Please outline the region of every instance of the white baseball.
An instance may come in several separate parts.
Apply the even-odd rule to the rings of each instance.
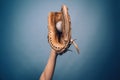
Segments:
[[[62,32],[62,21],[58,21],[56,25],[57,30],[60,32]]]

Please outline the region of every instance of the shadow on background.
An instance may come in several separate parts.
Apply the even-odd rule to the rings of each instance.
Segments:
[[[74,52],[68,52],[62,56],[58,57],[55,71],[54,75],[53,80],[120,80],[120,63],[119,59],[120,57],[119,46],[119,29],[117,26],[119,25],[118,20],[118,14],[119,14],[118,10],[120,7],[116,5],[120,3],[110,0],[74,0],[76,1],[70,0],[59,0],[61,1],[51,0],[47,1],[43,0],[35,0],[37,1],[31,0],[12,0],[10,1],[2,1],[0,2],[1,14],[1,20],[0,27],[1,35],[0,42],[1,40],[0,47],[0,80],[38,80],[40,75],[42,72],[47,62],[50,50],[50,47],[47,40],[47,17],[49,12],[52,11],[59,11],[61,7],[62,4],[66,4],[68,7],[72,22],[72,35],[73,39],[77,39],[76,42],[77,42],[80,49],[80,54],[79,56],[72,45],[70,48]]]

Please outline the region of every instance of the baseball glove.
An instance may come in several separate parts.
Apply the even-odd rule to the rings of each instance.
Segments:
[[[75,47],[78,53],[79,53],[79,49],[77,45],[73,39],[71,39],[71,22],[70,17],[68,13],[68,9],[67,6],[63,5],[60,12],[50,12],[48,16],[48,41],[50,45],[52,48],[53,49],[59,54],[61,54],[67,51],[71,44],[73,44]]]

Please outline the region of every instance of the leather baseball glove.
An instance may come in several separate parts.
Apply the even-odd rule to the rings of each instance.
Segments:
[[[68,9],[66,5],[63,5],[60,12],[50,12],[48,16],[48,41],[50,45],[52,48],[53,49],[59,54],[61,54],[67,51],[71,44],[73,44],[75,47],[78,53],[79,53],[79,49],[77,45],[73,39],[71,37],[71,21],[70,17],[68,13]]]

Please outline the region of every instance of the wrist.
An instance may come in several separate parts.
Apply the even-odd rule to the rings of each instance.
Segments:
[[[51,51],[51,55],[56,57],[58,55],[56,51],[52,49]]]

